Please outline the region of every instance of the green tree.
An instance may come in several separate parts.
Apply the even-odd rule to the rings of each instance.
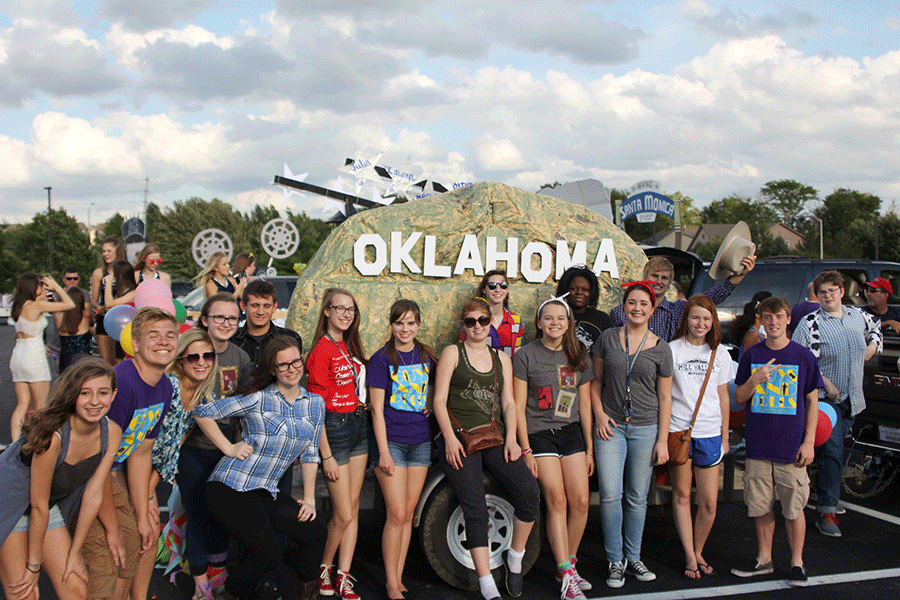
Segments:
[[[72,266],[78,268],[83,277],[89,277],[95,262],[95,256],[91,250],[88,235],[82,231],[75,218],[67,214],[64,208],[51,210],[53,265],[55,278],[65,267]],[[48,214],[44,212],[35,215],[31,222],[8,232],[6,240],[12,253],[21,261],[18,272],[34,272],[45,274],[50,272],[49,258],[50,236],[48,229]]]
[[[827,196],[822,205],[815,210],[814,214],[823,220],[824,236],[824,249],[827,257],[855,259],[864,258],[874,259],[874,233],[875,213],[880,209],[881,201],[879,197],[872,194],[844,188],[839,188]]]
[[[769,227],[774,223],[779,222],[779,217],[773,208],[761,200],[754,201],[748,197],[736,195],[731,195],[711,203],[700,211],[703,223],[715,223],[732,224],[742,221],[747,223],[753,239],[757,246],[756,255],[761,258],[770,256],[785,255],[791,253],[786,241],[769,233]],[[698,248],[703,252],[702,256],[710,254],[714,257],[722,240],[718,239],[706,244],[699,245],[691,250],[700,254]]]
[[[819,199],[816,188],[788,179],[767,182],[760,190],[759,198],[775,210],[780,222],[798,231],[804,220],[803,212],[808,202]]]
[[[97,229],[96,241],[97,246],[96,251],[99,257],[100,247],[104,238],[115,236],[122,240],[122,225],[126,219],[119,213],[116,213],[106,221]]]
[[[14,290],[16,281],[19,275],[26,272],[23,261],[21,259],[10,246],[9,240],[13,237],[15,229],[20,228],[17,226],[9,228],[5,228],[0,229],[0,293],[9,293]]]

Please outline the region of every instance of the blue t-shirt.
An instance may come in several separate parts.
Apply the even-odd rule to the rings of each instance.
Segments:
[[[824,386],[816,359],[808,349],[790,340],[787,346],[779,350],[772,350],[763,341],[747,349],[742,356],[734,383],[739,386],[745,383],[756,369],[763,366],[774,358],[773,367],[778,366],[769,381],[756,387],[753,396],[747,404],[745,437],[747,458],[775,461],[785,463],[794,463],[805,434],[806,416],[805,398],[807,394]]]
[[[122,439],[113,467],[121,469],[124,462],[133,451],[146,439],[155,439],[159,432],[162,419],[169,409],[173,394],[173,387],[168,377],[163,376],[156,386],[150,386],[141,378],[131,358],[115,366],[117,387],[117,394],[110,407],[108,417],[122,428]]]
[[[427,442],[431,437],[431,432],[425,412],[431,378],[436,366],[433,360],[426,356],[423,364],[418,348],[414,347],[411,352],[398,352],[399,359],[396,372],[388,357],[385,345],[371,357],[367,371],[367,386],[385,390],[384,415],[388,440],[395,443],[416,444]]]

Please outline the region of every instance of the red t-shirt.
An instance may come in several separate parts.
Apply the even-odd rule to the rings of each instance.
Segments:
[[[351,412],[355,410],[358,404],[358,399],[356,387],[356,379],[360,364],[351,359],[343,341],[334,341],[322,336],[311,351],[306,363],[306,370],[308,374],[308,390],[322,396],[325,402],[326,410],[332,412]]]

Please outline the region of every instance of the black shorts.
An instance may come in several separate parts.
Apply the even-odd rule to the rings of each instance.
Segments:
[[[559,428],[542,431],[528,435],[530,445],[534,456],[553,456],[560,458],[587,451],[582,429],[581,422],[574,422]]]

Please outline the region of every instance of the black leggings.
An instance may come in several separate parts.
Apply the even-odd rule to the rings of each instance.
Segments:
[[[245,600],[252,598],[255,589],[264,576],[278,565],[282,556],[276,533],[284,533],[300,547],[300,552],[291,553],[300,583],[316,580],[318,573],[318,567],[323,554],[326,529],[319,518],[314,521],[298,521],[299,506],[296,500],[280,492],[275,498],[266,490],[239,492],[220,482],[210,481],[206,489],[210,512],[246,550],[246,556],[238,566],[230,571],[225,586],[230,595]]]

